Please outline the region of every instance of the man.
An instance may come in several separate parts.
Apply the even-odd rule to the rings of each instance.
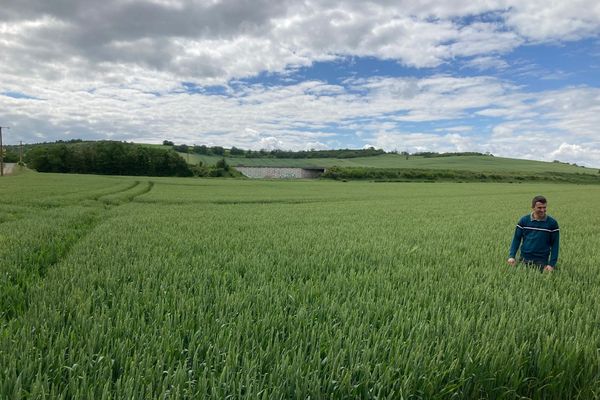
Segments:
[[[559,227],[557,221],[547,214],[547,201],[545,197],[541,196],[535,196],[532,201],[532,210],[531,214],[525,215],[518,221],[510,249],[508,261],[509,265],[516,265],[516,254],[521,246],[520,259],[519,261],[526,265],[538,268],[541,272],[546,271],[553,271],[556,267],[559,250]]]

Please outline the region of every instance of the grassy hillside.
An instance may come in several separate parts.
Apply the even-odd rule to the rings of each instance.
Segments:
[[[485,156],[459,156],[428,158],[416,156],[410,156],[407,160],[405,156],[394,154],[386,154],[381,156],[341,159],[326,158],[320,159],[292,159],[258,158],[226,157],[226,161],[233,166],[267,166],[290,167],[330,167],[334,166],[345,167],[398,168],[425,169],[445,169],[482,172],[522,172],[533,173],[550,172],[598,174],[598,169],[579,167],[568,164]],[[201,161],[206,164],[213,164],[222,157],[179,153],[190,163],[195,164]]]

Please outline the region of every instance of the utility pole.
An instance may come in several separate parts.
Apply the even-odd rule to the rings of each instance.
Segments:
[[[19,165],[23,165],[23,145],[21,140],[20,142],[20,160]]]
[[[9,127],[4,127],[0,126],[0,177],[3,177],[4,175],[4,151],[2,143],[2,129],[9,129]]]

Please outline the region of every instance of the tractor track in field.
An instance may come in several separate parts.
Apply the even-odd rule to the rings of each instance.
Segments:
[[[134,185],[132,185],[124,190],[119,191],[108,195],[99,197],[97,200],[105,204],[110,205],[121,205],[127,203],[133,202],[136,198],[145,194],[151,191],[154,186],[154,181],[146,181],[144,182],[136,181]]]
[[[13,262],[13,269],[27,270],[26,274],[17,274],[19,278],[0,283],[0,320],[9,321],[26,313],[29,307],[29,298],[31,293],[55,266],[67,258],[73,249],[93,232],[97,226],[112,218],[111,211],[122,205],[131,203],[138,197],[150,192],[154,186],[154,182],[150,181],[143,182],[137,181],[124,189],[113,192],[110,196],[124,194],[114,198],[107,197],[109,195],[99,196],[95,199],[98,205],[90,208],[90,212],[86,211],[78,218],[71,217],[68,231],[61,231],[60,224],[56,226],[56,231],[33,250],[29,249],[24,253],[16,257]],[[59,207],[45,208],[46,211],[62,208],[77,206],[76,204],[70,204]],[[0,223],[19,221],[28,219],[31,213],[28,215]],[[22,260],[30,260],[24,264]],[[98,207],[102,203],[104,207]]]
[[[65,204],[46,204],[34,202],[20,205],[19,206],[35,209],[42,212],[57,209],[77,206],[81,203],[90,200],[101,203],[106,206],[117,206],[134,201],[138,197],[150,192],[154,186],[154,181],[146,181],[144,187],[140,188],[144,183],[136,181],[126,187],[115,191],[100,194],[96,194],[74,201],[70,201]],[[31,212],[20,212],[19,215],[12,218],[0,219],[0,226],[6,223],[28,219],[33,216]],[[110,198],[129,191],[133,192],[129,195],[125,195],[121,197]],[[77,190],[66,194],[80,193]],[[133,190],[139,188],[141,189],[135,190]]]
[[[14,254],[6,262],[8,280],[0,282],[0,318],[9,321],[22,315],[28,310],[31,293],[47,275],[52,268],[66,258],[73,248],[81,241],[86,238],[102,219],[104,212],[85,214],[78,218],[70,218],[69,223],[69,231],[64,231],[59,228],[35,246]]]
[[[118,191],[111,192],[104,194],[93,196],[90,199],[98,201],[101,201],[102,198],[114,195],[128,191],[134,188],[140,184],[140,181],[135,180],[133,183],[122,189],[116,190]]]

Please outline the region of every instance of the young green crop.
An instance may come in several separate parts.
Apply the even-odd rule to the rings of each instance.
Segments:
[[[0,329],[0,398],[388,398],[594,398],[599,396],[600,312],[594,300],[600,296],[600,282],[596,273],[597,258],[591,250],[600,246],[594,230],[600,223],[600,215],[590,213],[589,205],[600,201],[600,188],[594,186],[501,184],[235,181],[186,179],[76,177],[56,175],[55,187],[38,199],[30,186],[47,175],[13,176],[0,194],[0,202],[16,216],[0,221],[0,246],[1,274],[26,266],[27,299],[17,311],[3,314]],[[540,192],[549,198],[549,212],[561,223],[562,243],[558,272],[550,275],[505,265],[516,219],[527,211],[530,198]],[[31,275],[37,261],[25,256],[36,252],[35,243],[56,253],[43,274]]]

